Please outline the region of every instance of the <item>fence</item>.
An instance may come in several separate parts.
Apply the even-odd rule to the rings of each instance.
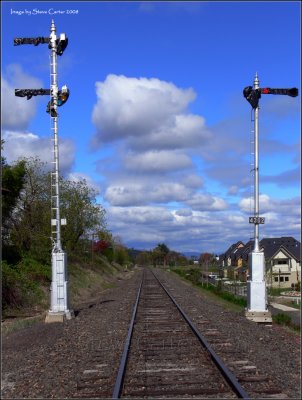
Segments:
[[[201,281],[202,285],[210,285],[218,287],[220,287],[221,291],[232,293],[233,295],[246,298],[247,296],[247,284],[239,281],[236,281],[224,280],[215,276],[210,276],[209,274],[205,273],[201,273],[200,283]]]

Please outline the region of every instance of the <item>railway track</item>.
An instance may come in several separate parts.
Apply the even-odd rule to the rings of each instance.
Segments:
[[[141,286],[138,293],[124,350],[112,397],[116,398],[125,397],[149,398],[162,397],[177,397],[226,398],[248,398],[248,396],[232,374],[193,325],[188,317],[155,275],[149,270],[145,270]]]
[[[281,391],[269,382],[266,376],[259,375],[258,369],[247,360],[241,354],[231,360],[228,359],[228,368],[213,349],[219,340],[220,354],[232,354],[232,345],[221,337],[221,333],[211,326],[206,319],[198,323],[204,334],[199,332],[171,294],[174,288],[168,289],[151,270],[145,269],[137,295],[119,367],[104,363],[102,356],[95,353],[93,357],[94,367],[85,370],[74,395],[75,398],[217,398],[252,398],[257,397],[264,398],[281,398]]]

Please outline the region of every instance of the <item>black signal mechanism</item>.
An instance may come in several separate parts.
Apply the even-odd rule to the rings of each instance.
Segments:
[[[66,85],[64,85],[60,91],[59,89],[58,96],[58,106],[62,106],[68,100],[70,92]]]
[[[16,46],[24,44],[32,44],[36,46],[40,44],[40,43],[42,44],[49,43],[50,39],[49,37],[37,37],[35,38],[14,38],[14,46]]]
[[[249,87],[244,88],[243,93],[244,96],[254,109],[258,107],[258,103],[260,98],[261,98],[261,89],[253,89],[252,86],[247,86]]]
[[[56,53],[61,56],[66,48],[68,44],[68,39],[64,32],[61,35],[60,33],[60,38],[56,40],[57,48],[57,49]]]
[[[44,89],[40,88],[42,89],[15,89],[15,96],[22,97],[27,97],[27,101],[28,100],[32,98],[32,96],[45,95],[50,95],[50,89]]]
[[[59,107],[66,103],[67,99],[68,100],[70,92],[66,85],[64,85],[61,90],[58,91],[57,102],[57,106],[59,106]],[[55,108],[54,107],[54,103],[53,96],[50,101],[48,103],[46,111],[48,113],[50,113],[51,117],[57,117],[57,113]]]
[[[296,88],[282,89],[265,88],[261,88],[253,89],[252,85],[244,88],[243,93],[244,96],[251,105],[253,109],[257,108],[258,107],[259,99],[261,98],[261,94],[268,94],[287,95],[293,97],[299,96],[298,95],[298,89]]]
[[[298,95],[298,89],[296,88],[282,89],[262,88],[261,91],[262,94],[270,94],[287,95],[293,97],[297,97]]]

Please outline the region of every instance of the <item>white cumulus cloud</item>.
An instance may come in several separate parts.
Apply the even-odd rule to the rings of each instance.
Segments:
[[[174,182],[164,182],[153,185],[148,182],[146,183],[128,183],[125,185],[110,185],[105,192],[105,198],[111,205],[127,207],[131,206],[146,205],[152,203],[167,203],[175,201],[183,201],[188,199],[191,193],[190,189],[182,184]]]
[[[136,154],[128,154],[125,158],[125,165],[126,169],[130,170],[146,172],[153,172],[158,173],[164,172],[175,171],[181,169],[185,169],[192,166],[192,162],[190,157],[185,154],[177,152],[169,151],[155,151],[151,150],[151,151],[144,152]]]
[[[18,130],[26,129],[30,121],[36,115],[36,110],[37,98],[33,97],[28,101],[26,97],[22,98],[15,96],[15,89],[32,88],[41,88],[43,85],[41,81],[25,73],[19,65],[14,64],[7,67],[6,72],[6,78],[1,77],[1,86],[2,108],[1,112],[2,114],[2,128],[9,130]]]
[[[224,199],[214,196],[211,195],[207,193],[196,193],[192,198],[187,201],[187,203],[193,210],[202,211],[220,211],[224,210],[228,208],[228,205]]]
[[[40,137],[32,133],[28,133],[15,131],[4,131],[3,136],[4,142],[4,149],[3,154],[9,164],[20,158],[38,157],[49,165],[49,169],[52,168],[53,154],[53,145],[51,139],[47,137]],[[71,140],[63,139],[60,142],[59,152],[60,160],[60,172],[63,174],[70,170],[74,162],[75,154],[75,149],[74,144]]]
[[[131,78],[112,74],[107,76],[105,81],[96,83],[97,102],[93,109],[92,118],[97,130],[92,143],[94,147],[98,147],[103,142],[109,142],[117,140],[128,140],[132,148],[152,148],[156,149],[167,148],[181,148],[191,146],[209,137],[203,117],[187,113],[188,104],[195,99],[196,95],[192,88],[182,89],[170,82],[166,82],[155,78]]]

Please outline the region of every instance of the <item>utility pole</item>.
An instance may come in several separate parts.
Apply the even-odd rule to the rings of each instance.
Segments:
[[[69,90],[65,84],[59,91],[57,80],[57,55],[62,55],[68,43],[68,39],[64,33],[57,39],[55,23],[52,19],[49,37],[27,38],[14,38],[14,45],[31,44],[35,45],[47,43],[51,52],[50,57],[50,67],[51,89],[15,89],[15,95],[21,97],[27,97],[28,101],[32,96],[43,95],[50,95],[50,99],[46,111],[50,114],[52,122],[53,152],[54,150],[53,168],[51,175],[51,237],[53,246],[52,249],[52,274],[50,308],[46,317],[45,322],[62,322],[66,319],[72,318],[73,312],[69,309],[67,271],[67,257],[62,248],[61,237],[61,225],[66,224],[66,219],[61,220],[60,213],[59,171],[59,153],[58,130],[58,117],[57,108],[63,105],[67,100],[69,96]]]
[[[245,314],[247,319],[261,323],[272,323],[271,313],[267,310],[267,298],[265,272],[265,261],[264,254],[259,247],[259,225],[265,223],[265,218],[259,216],[259,100],[262,94],[275,94],[288,95],[295,98],[298,94],[298,88],[283,89],[260,88],[257,72],[256,74],[253,87],[246,87],[243,91],[243,95],[251,105],[254,111],[254,198],[254,216],[249,218],[249,223],[254,223],[254,247],[253,251],[249,253],[248,264],[249,274],[247,284],[247,308]]]

